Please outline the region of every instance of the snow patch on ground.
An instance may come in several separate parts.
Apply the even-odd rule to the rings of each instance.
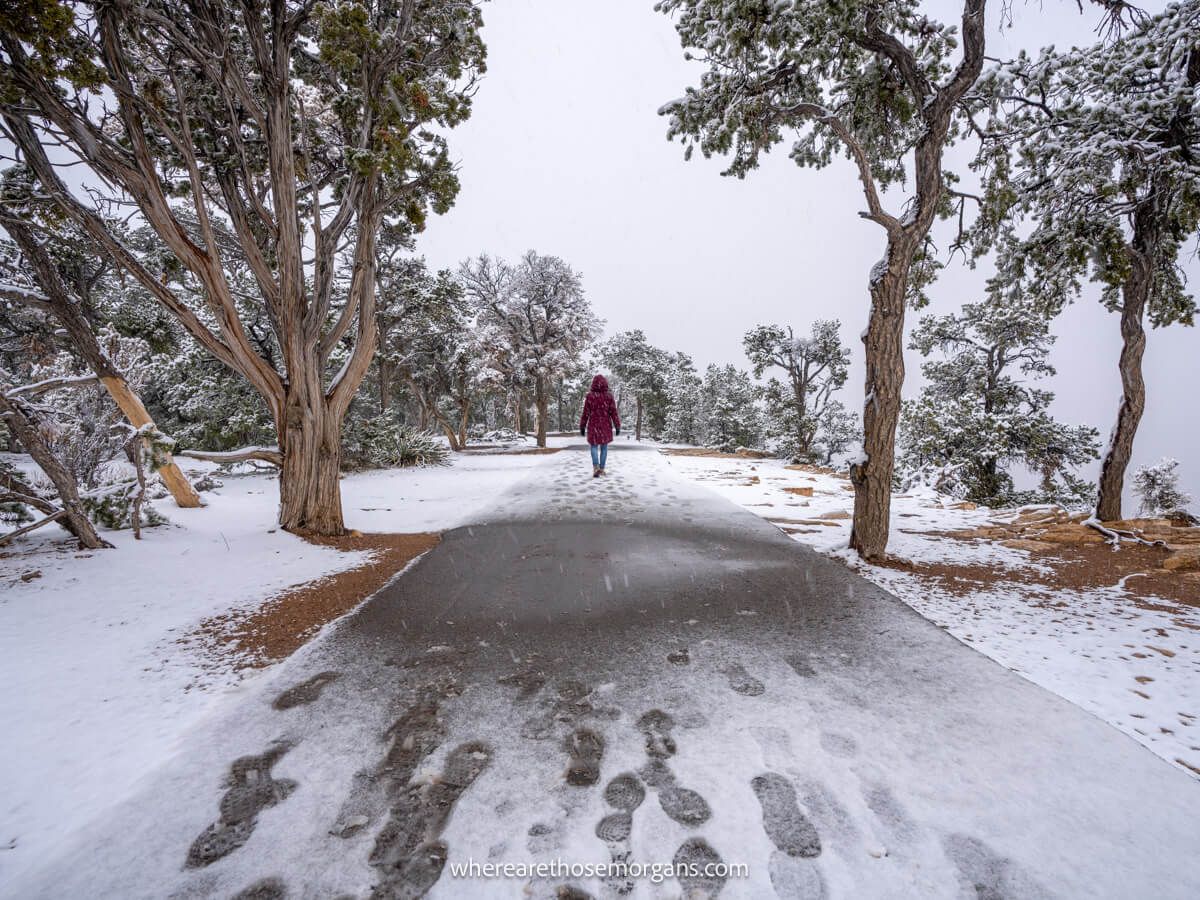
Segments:
[[[1012,570],[1012,580],[963,594],[951,593],[929,579],[909,572],[864,564],[848,547],[853,496],[846,479],[835,475],[786,469],[782,461],[669,456],[670,468],[758,515],[777,522],[795,540],[841,559],[952,635],[1028,679],[1102,718],[1168,761],[1194,775],[1200,767],[1200,609],[1164,599],[1153,604],[1138,603],[1119,587],[1056,593],[1038,581],[1048,570],[1025,552],[983,540],[970,542],[939,537],[938,532],[970,529],[990,522],[989,509],[959,509],[951,499],[929,492],[893,496],[890,553],[914,562],[970,566],[991,565]],[[812,487],[811,498],[786,492],[787,487]]]

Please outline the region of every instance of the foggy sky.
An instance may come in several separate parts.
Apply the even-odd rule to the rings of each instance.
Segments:
[[[448,215],[432,218],[416,249],[438,268],[483,251],[511,258],[529,249],[561,256],[582,273],[588,297],[610,333],[641,327],[654,345],[691,354],[700,369],[712,362],[748,367],[741,345],[742,334],[758,323],[779,322],[803,331],[816,318],[838,318],[853,355],[851,378],[841,398],[848,408],[862,407],[862,334],[868,313],[867,274],[884,249],[883,230],[856,215],[865,206],[852,164],[841,158],[822,171],[802,169],[787,159],[787,141],[744,180],[720,177],[721,159],[683,161],[681,145],[665,141],[666,121],[655,111],[696,82],[700,67],[685,61],[671,21],[646,0],[497,0],[484,6],[488,69],[470,120],[450,134],[452,156],[461,164],[462,193]],[[1200,346],[1194,329],[1174,326],[1149,333],[1145,370],[1149,398],[1130,469],[1168,454],[1180,459],[1184,484],[1200,502],[1200,428],[1193,394],[1200,389]],[[1103,311],[1091,290],[1055,322],[1057,377],[1041,385],[1058,393],[1053,412],[1067,422],[1098,427],[1103,446],[1115,417],[1120,391],[1116,362],[1120,345],[1117,316]],[[1001,30],[998,3],[989,4],[989,56],[1008,58],[1017,48],[1093,44],[1098,13],[1065,0],[1042,4],[1014,4],[1012,25]],[[963,302],[980,300],[988,268],[972,271],[954,261],[931,289],[932,312],[947,313]],[[918,392],[920,355],[908,351],[905,397]],[[940,1],[927,7],[944,21],[958,20],[962,7]],[[943,223],[934,229],[944,255],[950,225]],[[889,210],[900,210],[904,198],[894,190],[886,200]],[[1185,266],[1194,285],[1200,268],[1192,257]],[[1127,491],[1126,516],[1134,513]]]

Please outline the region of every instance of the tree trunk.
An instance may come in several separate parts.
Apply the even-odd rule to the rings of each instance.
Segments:
[[[7,398],[0,392],[0,414],[21,444],[54,485],[63,508],[63,516],[58,520],[78,541],[81,548],[88,549],[108,548],[113,545],[100,538],[91,522],[83,511],[75,478],[55,455],[41,435],[37,421],[30,417],[20,402]]]
[[[460,439],[460,433],[450,421],[435,407],[432,410],[432,417],[436,422],[446,436],[451,450],[454,451],[461,451],[465,445],[465,440]]]
[[[639,393],[636,398],[635,436],[635,438],[639,443],[642,438],[643,410],[642,395]]]
[[[871,306],[867,332],[864,336],[866,363],[863,457],[849,468],[855,491],[855,505],[850,544],[867,561],[881,560],[885,555],[890,523],[890,507],[895,441],[904,375],[903,334],[907,283],[913,259],[927,236],[944,195],[943,153],[955,108],[979,78],[985,53],[985,0],[965,0],[961,28],[962,60],[945,83],[933,90],[919,77],[908,79],[926,126],[912,153],[914,193],[904,217],[896,218],[883,212],[867,153],[839,119],[827,120],[855,158],[869,211],[863,215],[886,228],[889,237],[882,271],[873,270],[870,282]],[[880,29],[880,10],[868,10],[865,47],[892,59],[902,71],[919,67],[912,53]]]
[[[807,462],[811,457],[811,447],[815,432],[808,424],[806,404],[806,390],[801,380],[793,377],[792,382],[795,408],[797,417],[796,432],[797,447],[796,458]]]
[[[1096,517],[1103,522],[1120,520],[1125,473],[1131,458],[1134,441],[1145,406],[1146,391],[1142,371],[1142,361],[1146,344],[1146,337],[1143,320],[1151,283],[1150,260],[1138,247],[1140,237],[1135,230],[1131,269],[1122,288],[1122,304],[1120,326],[1123,342],[1119,360],[1119,369],[1122,385],[1122,395],[1116,421],[1100,470]]]
[[[385,413],[388,408],[390,400],[390,367],[381,357],[378,361],[379,393],[379,410],[381,414]]]
[[[153,421],[140,399],[112,364],[79,306],[67,293],[67,289],[45,247],[38,242],[25,224],[13,218],[11,212],[6,227],[34,272],[37,282],[46,293],[46,299],[55,316],[67,332],[75,348],[94,372],[122,413],[134,427],[153,426]],[[168,453],[166,463],[157,472],[179,507],[196,508],[202,505],[199,496]]]
[[[461,404],[460,408],[461,412],[458,429],[459,441],[459,449],[465,449],[467,445],[471,403],[468,401]]]
[[[863,458],[851,465],[850,476],[855,489],[854,514],[849,546],[867,560],[881,560],[885,554],[889,531],[895,437],[899,414],[904,376],[903,337],[906,285],[911,255],[893,241],[889,241],[888,256],[890,267],[870,288],[872,304],[868,328],[864,336],[866,367]]]
[[[140,428],[146,425],[153,427],[153,422],[139,397],[131,390],[123,377],[117,376],[101,377],[101,381],[115,403],[134,428]],[[177,504],[183,508],[196,508],[202,505],[198,494],[170,456],[168,461],[158,469],[157,473]]]
[[[536,446],[544,449],[547,445],[547,430],[549,410],[549,393],[547,384],[544,376],[538,376],[535,380],[535,400],[537,415]]]
[[[279,516],[280,526],[289,532],[339,536],[345,533],[340,493],[340,419],[332,413],[323,397],[292,388],[285,398],[285,421],[280,442],[282,457],[279,480],[280,505]]]
[[[564,406],[563,383],[560,379],[558,383],[556,396],[557,404],[557,425],[559,433],[567,431],[567,429],[564,418]]]

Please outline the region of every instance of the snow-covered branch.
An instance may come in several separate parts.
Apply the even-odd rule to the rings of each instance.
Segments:
[[[179,451],[174,455],[200,460],[226,464],[254,461],[262,461],[278,467],[282,465],[282,455],[278,447],[247,447],[229,451],[217,451],[211,452],[199,450],[189,450]]]

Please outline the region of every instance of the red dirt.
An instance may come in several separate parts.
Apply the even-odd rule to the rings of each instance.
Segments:
[[[287,657],[309,641],[323,626],[351,611],[411,561],[437,544],[441,537],[434,533],[398,534],[353,534],[339,538],[307,537],[310,542],[347,552],[370,551],[372,558],[358,567],[295,587],[268,599],[255,609],[235,611],[207,619],[180,643],[199,644],[213,651],[221,662],[231,662],[235,669],[260,668]]]
[[[1162,562],[1171,552],[1163,548],[1124,544],[1116,552],[1106,543],[1060,544],[1048,551],[1028,551],[1032,561],[1053,567],[1052,573],[984,565],[916,564],[906,560],[890,558],[883,565],[935,580],[941,588],[955,595],[963,595],[1006,582],[1043,585],[1049,591],[1071,590],[1083,591],[1114,586],[1126,576],[1125,591],[1142,607],[1169,612],[1174,611],[1153,601],[1167,600],[1200,608],[1200,580],[1179,576],[1161,569]]]

